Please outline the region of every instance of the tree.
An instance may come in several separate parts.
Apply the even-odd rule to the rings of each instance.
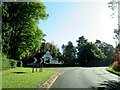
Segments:
[[[101,62],[98,60],[103,59],[107,57],[104,55],[105,54],[101,52],[100,49],[98,49],[97,45],[91,42],[89,42],[81,44],[81,46],[78,46],[78,59],[81,66],[94,66],[98,64],[98,62]]]
[[[118,6],[120,6],[120,1],[118,0],[110,0],[112,1],[108,3],[108,7],[113,10],[112,17],[113,17],[118,9]],[[115,37],[113,38],[118,40],[117,46],[116,44],[117,47],[115,48],[120,49],[120,24],[119,26],[120,22],[118,24],[118,29],[114,29]],[[119,13],[118,15],[118,19],[120,19]]]
[[[35,51],[37,51],[41,45],[41,42],[44,35],[42,31],[43,30],[38,29],[37,23],[38,24],[40,19],[47,19],[48,15],[45,10],[46,7],[40,2],[21,2],[3,2],[2,5],[2,20],[3,18],[2,25],[2,33],[3,49],[3,53],[5,53],[6,54],[8,58],[17,59],[21,59],[30,55],[30,52]]]
[[[84,36],[80,36],[82,37],[79,37],[78,41],[77,39],[78,46],[81,44],[86,43],[88,39],[84,39],[86,38]]]
[[[79,63],[79,58],[81,57],[79,57],[81,54],[81,52],[83,48],[82,49],[83,45],[81,44],[87,43],[87,40],[89,40],[84,38],[86,37],[82,36],[81,37],[80,36],[76,42],[77,42],[77,51],[78,49],[77,55],[78,61]]]
[[[51,55],[55,58],[59,56],[60,54],[61,56],[60,50],[59,52],[59,48],[57,48],[57,46],[49,42],[44,43],[46,42],[42,43],[40,50],[40,54],[41,53],[49,51]]]
[[[99,41],[101,40],[96,40],[95,44],[96,44],[101,51],[107,56],[110,58],[114,53],[115,52],[114,49],[113,45],[109,44],[105,42]]]
[[[119,0],[112,0],[108,3],[108,7],[113,10],[113,11],[112,15],[111,13],[112,19],[115,14],[118,8]]]
[[[76,47],[72,45],[74,44],[70,41],[69,40],[68,45],[62,45],[63,53],[64,58],[66,59],[65,62],[66,63],[71,64],[75,64],[76,56]]]
[[[108,44],[105,42],[99,41],[101,40],[96,40],[95,44],[96,44],[101,51],[107,56],[106,60],[104,60],[104,64],[109,65],[113,63],[113,55],[115,51],[114,47],[112,46],[114,45]]]
[[[114,29],[115,37],[113,38],[118,40],[118,44],[116,46],[117,49],[120,49],[120,25],[118,29]]]

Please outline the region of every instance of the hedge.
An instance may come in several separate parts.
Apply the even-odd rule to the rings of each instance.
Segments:
[[[9,59],[10,68],[14,68],[17,67],[17,61],[12,59]]]
[[[7,59],[5,55],[2,53],[2,70],[6,70],[10,68],[22,67],[23,64],[22,61],[19,61],[11,59]]]
[[[10,68],[9,62],[9,58],[8,60],[5,55],[2,53],[2,70],[6,70],[6,69]]]

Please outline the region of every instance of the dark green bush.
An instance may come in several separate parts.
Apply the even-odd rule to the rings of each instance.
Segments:
[[[17,67],[22,67],[23,65],[22,61],[17,61]]]

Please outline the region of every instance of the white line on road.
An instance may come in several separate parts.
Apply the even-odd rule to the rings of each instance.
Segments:
[[[49,86],[48,89],[49,89],[56,80],[58,77],[57,75],[55,78]]]

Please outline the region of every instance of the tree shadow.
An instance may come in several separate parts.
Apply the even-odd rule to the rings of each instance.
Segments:
[[[26,72],[13,72],[11,73],[21,74],[28,73]]]
[[[105,81],[99,84],[101,85],[98,87],[97,86],[97,90],[120,90],[120,81],[118,80],[119,81],[110,80],[109,81]]]

